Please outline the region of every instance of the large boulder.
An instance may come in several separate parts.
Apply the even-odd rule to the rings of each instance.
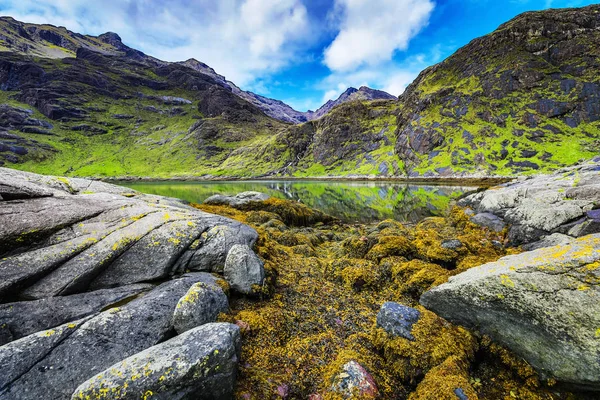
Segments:
[[[224,276],[233,290],[243,294],[251,294],[256,292],[256,286],[262,286],[265,278],[264,266],[263,263],[249,247],[245,245],[234,245],[229,252],[225,263]]]
[[[506,223],[509,227],[508,238],[511,245],[521,245],[536,242],[554,233],[567,234],[572,237],[578,237],[600,232],[600,214],[595,213],[600,207],[600,160],[596,159],[589,162],[576,166],[563,169],[551,175],[541,175],[533,178],[523,179],[468,196],[459,201],[459,205],[471,207],[477,214],[470,219],[475,223],[500,232]]]
[[[134,400],[146,398],[167,399],[179,399],[224,400],[233,398],[241,342],[239,329],[236,325],[225,323],[211,323],[188,331],[172,339],[145,350],[109,367],[80,385],[71,396],[72,400],[98,398],[107,399]]]
[[[543,248],[525,253],[505,257],[497,261],[473,268],[453,277],[449,281],[425,293],[421,298],[421,304],[450,321],[480,330],[524,358],[545,377],[552,378],[577,388],[600,391],[600,308],[598,304],[600,293],[600,235],[591,235],[573,241],[569,244]]]
[[[181,334],[186,331],[210,322],[214,322],[220,313],[226,313],[229,309],[229,305],[227,297],[219,285],[202,282],[198,282],[191,287],[187,292],[179,301],[176,307],[173,317],[173,324],[176,331]]]

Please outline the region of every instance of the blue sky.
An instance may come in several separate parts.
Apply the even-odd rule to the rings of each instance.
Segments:
[[[585,6],[596,2],[581,0],[231,0],[105,0],[100,2],[84,0],[0,0],[0,15],[9,15],[26,22],[45,23],[66,27],[75,32],[96,35],[109,31],[117,32],[126,44],[163,60],[176,61],[195,58],[206,63],[244,89],[284,101],[299,110],[316,109],[328,99],[335,98],[348,87],[365,85],[399,95],[421,70],[442,60],[474,38],[487,34],[504,22],[525,11],[555,8]]]

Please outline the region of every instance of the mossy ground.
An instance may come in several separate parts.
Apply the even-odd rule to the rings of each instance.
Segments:
[[[305,399],[317,393],[324,399],[341,398],[330,390],[332,381],[347,361],[354,360],[363,365],[376,381],[382,399],[457,399],[453,390],[460,387],[470,399],[551,399],[570,398],[571,394],[555,391],[545,382],[541,382],[529,365],[484,337],[449,323],[418,305],[418,298],[426,290],[471,267],[516,251],[505,249],[496,242],[504,240],[504,235],[483,230],[471,224],[461,210],[455,209],[446,218],[429,218],[414,226],[406,226],[392,220],[363,225],[307,221],[292,228],[282,221],[289,219],[272,207],[242,211],[227,207],[197,205],[200,209],[239,220],[256,228],[260,236],[256,250],[265,261],[268,281],[261,299],[232,298],[230,314],[220,316],[224,320],[238,323],[242,328],[243,340],[241,365],[237,393],[239,399]],[[385,301],[396,301],[419,309],[423,316],[413,328],[414,341],[390,337],[374,323],[380,307]],[[465,246],[456,250],[442,249],[441,242],[448,239],[459,239]],[[291,214],[297,206],[278,200],[279,211]]]

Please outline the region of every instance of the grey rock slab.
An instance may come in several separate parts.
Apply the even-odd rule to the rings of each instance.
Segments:
[[[2,374],[0,374],[0,397],[4,399],[7,391],[12,383],[16,381],[30,370],[32,366],[41,361],[57,346],[76,331],[88,318],[62,325],[53,329],[39,332],[11,342],[0,347],[0,365],[2,365]]]
[[[600,330],[600,308],[598,304],[600,293],[600,235],[589,235],[567,244],[505,257],[495,262],[476,267],[450,278],[449,282],[441,285],[423,294],[421,303],[441,316],[455,323],[481,330],[525,359],[545,377],[550,377],[579,389],[600,390]]]
[[[582,216],[585,214],[585,206],[574,201],[567,201],[550,204],[530,199],[524,199],[520,205],[508,211],[505,218],[510,221],[549,232],[563,224]]]
[[[86,290],[92,280],[109,265],[135,243],[154,230],[171,220],[169,215],[165,212],[157,212],[143,217],[124,227],[113,232],[89,248],[80,253],[22,292],[23,297],[32,299],[77,293]]]
[[[382,306],[377,316],[377,326],[385,330],[390,335],[396,337],[401,337],[413,341],[414,337],[411,332],[412,331],[412,327],[419,319],[421,315],[419,311],[413,308],[394,302],[385,302]]]
[[[264,201],[270,198],[270,196],[266,194],[258,192],[252,191],[246,191],[233,196],[219,195],[215,195],[211,196],[204,201],[204,204],[213,205],[225,205],[233,207],[240,207],[252,202],[257,202]]]
[[[223,400],[233,398],[236,378],[236,372],[241,342],[239,329],[236,325],[225,323],[211,323],[188,331],[174,338],[138,353],[113,365],[80,385],[73,393],[71,399],[84,399],[95,398],[133,400],[144,398],[151,392],[151,399],[190,399]]]
[[[478,213],[471,218],[471,222],[483,227],[487,228],[495,232],[501,232],[505,228],[506,224],[502,219],[495,215],[491,213]]]
[[[189,246],[207,227],[194,220],[181,220],[167,223],[150,232],[138,241],[99,274],[90,285],[91,289],[110,287],[160,279],[168,277],[172,268],[180,256]]]
[[[227,255],[224,270],[224,277],[230,285],[232,290],[236,291],[243,294],[250,294],[254,293],[254,285],[262,286],[265,277],[264,264],[252,250],[248,245],[233,245]]]
[[[110,289],[101,290],[68,296],[48,298],[39,300],[0,304],[0,324],[10,331],[13,340],[18,339],[36,332],[45,330],[97,313],[113,304],[121,302],[126,299],[131,298],[151,289],[154,285],[144,284],[139,284]],[[7,343],[0,341],[0,345]]]
[[[210,322],[215,322],[219,314],[228,312],[229,308],[228,298],[221,288],[216,284],[209,284],[202,282],[198,282],[192,286],[184,296],[179,301],[176,307],[173,317],[173,325],[176,331],[180,334],[186,331]]]
[[[173,330],[172,315],[179,300],[194,283],[201,282],[214,283],[216,278],[206,273],[196,273],[187,275],[160,285],[144,296],[129,303],[122,307],[112,308],[89,319],[78,327],[67,337],[58,343],[43,357],[31,358],[24,373],[6,387],[0,397],[4,400],[38,400],[42,398],[69,398],[77,386],[114,364],[159,343],[167,338]],[[17,357],[18,348],[4,354],[8,357]],[[20,341],[14,341],[0,348],[4,348]]]
[[[553,234],[545,237],[539,241],[535,242],[522,246],[523,250],[528,251],[535,250],[546,247],[552,247],[558,245],[565,245],[571,243],[574,239],[573,237],[566,235],[558,233]]]
[[[96,217],[60,230],[48,237],[42,245],[17,255],[3,258],[0,262],[0,275],[3,279],[0,283],[0,297],[5,296],[9,293],[13,293],[34,282],[100,241],[111,233],[132,223],[137,219],[156,211],[149,207],[123,207],[116,210],[107,211]]]

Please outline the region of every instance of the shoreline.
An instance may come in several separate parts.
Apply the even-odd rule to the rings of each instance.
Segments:
[[[253,177],[249,178],[233,177],[206,178],[200,177],[180,177],[164,178],[142,177],[120,177],[102,178],[94,177],[86,179],[95,179],[114,184],[133,183],[206,183],[229,182],[256,182],[267,181],[282,182],[286,181],[301,182],[362,182],[389,183],[413,185],[456,186],[470,186],[484,188],[488,188],[512,181],[520,177],[497,177],[475,178],[439,178],[441,177],[419,178],[381,177],[336,177]]]

